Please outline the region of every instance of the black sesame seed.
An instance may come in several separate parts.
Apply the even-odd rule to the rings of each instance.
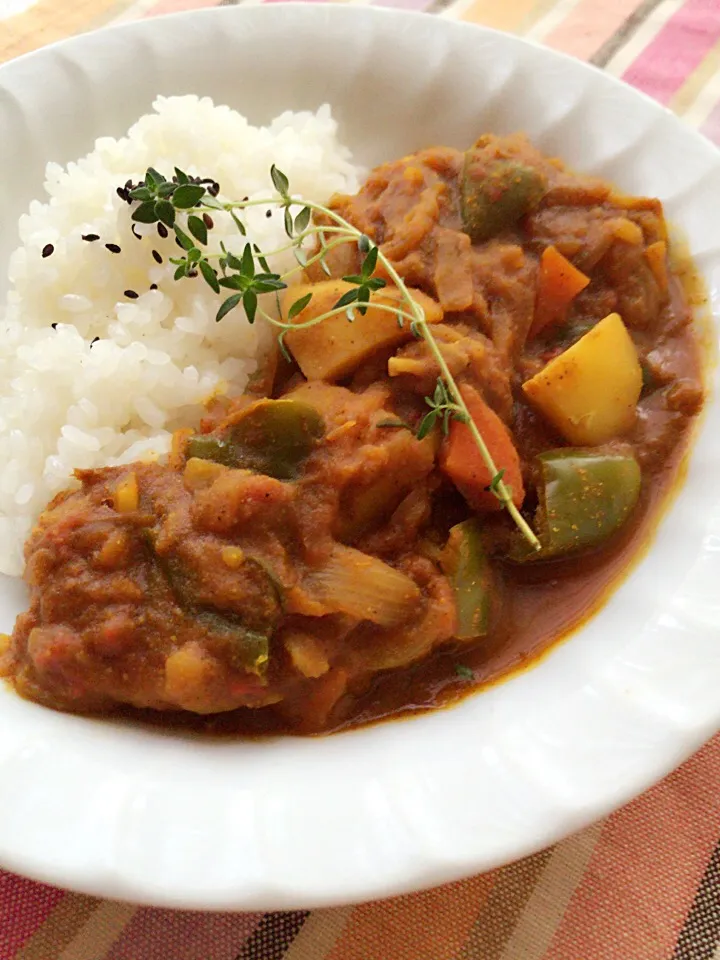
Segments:
[[[133,290],[129,289],[124,291],[124,296],[129,299],[137,299],[139,295]]]
[[[89,242],[93,242],[100,239],[99,235],[95,234],[89,234],[85,235],[82,235],[82,240]]]
[[[249,200],[249,196],[245,196],[242,202],[248,202]]]
[[[132,179],[128,179],[125,184],[125,189],[129,190],[132,186]]]
[[[49,257],[54,251],[54,245],[49,243],[43,247],[42,253],[42,257],[45,258]]]
[[[190,278],[193,278],[198,276],[198,271],[195,269],[190,269],[186,275]]]
[[[205,212],[202,219],[207,229],[212,229],[214,226],[214,222],[209,214]]]
[[[152,255],[155,261],[159,264],[163,263],[163,259],[161,255],[157,250],[153,250]]]
[[[267,218],[270,218],[272,215],[272,210],[270,209],[268,209],[265,214]]]
[[[157,227],[158,234],[164,239],[168,237],[168,231],[166,226],[162,222],[158,222]]]
[[[56,329],[58,324],[55,322],[54,321],[51,325],[52,329],[54,330]]]
[[[156,290],[158,289],[157,284],[154,283],[150,285],[150,289],[152,290]]]
[[[134,222],[131,226],[131,231],[136,239],[142,239],[142,235],[136,232],[136,225]]]
[[[94,337],[90,344],[91,347],[101,339],[98,337]]]
[[[118,187],[116,191],[117,194],[123,202],[128,202],[129,196],[127,189],[122,187]]]
[[[220,191],[220,187],[218,183],[214,183],[207,187],[207,192],[213,197],[217,197]]]
[[[110,252],[117,254],[121,253],[121,248],[119,245],[112,243],[106,243],[105,246]]]

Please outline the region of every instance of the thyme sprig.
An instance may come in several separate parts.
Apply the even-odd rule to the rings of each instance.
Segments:
[[[259,316],[278,330],[278,344],[285,357],[291,359],[284,339],[288,332],[309,328],[343,312],[349,322],[366,313],[372,294],[386,286],[387,281],[376,274],[379,266],[400,294],[401,304],[374,299],[372,308],[392,313],[401,327],[407,323],[413,336],[424,341],[440,370],[433,396],[424,398],[430,409],[417,428],[418,440],[428,435],[438,422],[446,436],[453,419],[466,424],[492,479],[489,488],[508,512],[529,543],[539,550],[540,542],[512,500],[512,495],[464,401],[421,306],[411,296],[400,275],[377,244],[334,211],[324,205],[292,198],[288,177],[273,164],[269,173],[278,196],[254,200],[226,201],[219,198],[220,188],[214,179],[192,177],[176,167],[171,181],[151,167],[138,185],[128,184],[117,193],[133,207],[132,221],[145,224],[158,224],[158,232],[166,237],[168,228],[173,230],[182,256],[172,258],[175,279],[202,277],[215,293],[231,291],[218,307],[217,322],[241,304],[251,325]],[[345,243],[354,243],[363,257],[359,273],[342,277],[351,286],[327,312],[306,320],[297,320],[312,301],[312,291],[292,302],[283,318],[278,295],[296,273],[317,262],[328,276],[332,275],[326,260],[331,250]],[[242,215],[250,208],[260,206],[281,209],[288,243],[269,252],[246,240],[241,256],[221,245],[219,254],[206,249],[215,211],[229,213],[241,236],[247,238],[247,227]],[[297,265],[281,274],[270,269],[269,258],[290,251]],[[275,294],[279,316],[268,313],[258,298],[265,294]],[[307,255],[312,244],[314,253]]]
[[[449,433],[450,421],[454,419],[466,424],[471,419],[466,409],[458,403],[454,401],[449,391],[448,386],[442,377],[438,377],[433,397],[425,397],[425,403],[431,408],[429,413],[422,419],[417,431],[417,438],[422,439],[431,432],[438,420],[446,437]]]

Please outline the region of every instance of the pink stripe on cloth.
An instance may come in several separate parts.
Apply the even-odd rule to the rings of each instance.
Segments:
[[[149,17],[162,14],[173,13],[208,7],[213,7],[218,5],[219,0],[158,0],[160,1],[143,15]]]
[[[641,4],[643,0],[605,0],[601,3],[596,0],[582,0],[568,15],[566,19],[542,39],[544,44],[583,59],[589,59],[602,45],[634,12]]]
[[[126,929],[107,954],[96,960],[235,960],[246,940],[250,937],[263,915],[259,914],[218,914],[181,911],[176,912],[142,907],[135,915]]]
[[[686,0],[685,4],[667,22],[656,36],[624,73],[622,79],[647,93],[663,104],[668,104],[672,97],[715,44],[720,36],[720,0]]]
[[[65,892],[55,888],[36,883],[6,872],[0,872],[0,960],[11,960],[26,941],[45,921],[51,912],[65,896]]]
[[[608,820],[591,859],[543,960],[608,960],[608,944],[613,943],[613,956],[630,960],[668,960],[716,844],[720,806],[720,738],[715,738],[680,769]]]

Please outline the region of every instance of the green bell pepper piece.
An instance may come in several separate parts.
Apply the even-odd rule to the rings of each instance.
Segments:
[[[230,614],[205,609],[196,613],[196,620],[211,633],[223,641],[229,651],[232,664],[237,668],[261,677],[265,674],[269,660],[269,649],[270,633],[248,629],[241,619],[234,617]]]
[[[325,426],[323,418],[317,409],[306,403],[290,399],[260,401],[249,408],[244,416],[235,423],[231,429],[232,443],[237,452],[241,466],[283,480],[294,479],[302,462],[312,451],[325,432]]]
[[[577,448],[563,448],[545,452],[538,457],[541,473],[541,482],[538,488],[539,506],[536,516],[536,524],[542,547],[537,559],[553,557],[599,546],[623,525],[637,503],[641,486],[641,471],[636,459],[630,454],[590,451]]]
[[[541,172],[518,161],[507,159],[498,159],[487,161],[482,152],[473,148],[466,152],[461,184],[461,206],[463,229],[476,242],[486,241],[517,222],[522,217],[539,204],[547,189],[547,181]]]
[[[212,434],[195,436],[188,441],[187,456],[207,459],[232,467],[241,467],[282,480],[294,480],[303,461],[312,451],[325,432],[325,425],[321,414],[309,404],[291,399],[267,400],[255,402],[229,427],[224,429],[221,435]]]
[[[264,675],[269,659],[270,638],[282,619],[284,596],[282,585],[267,564],[253,557],[247,557],[236,574],[245,578],[251,588],[241,609],[235,611],[200,605],[190,612],[199,623],[223,641],[231,661],[235,667],[260,676]]]
[[[237,465],[237,458],[233,446],[226,440],[211,434],[202,434],[193,436],[189,439],[186,447],[187,457],[208,460],[227,466],[232,467]]]
[[[492,586],[492,570],[481,539],[481,526],[477,519],[472,518],[452,527],[441,558],[441,566],[454,591],[457,611],[457,628],[454,636],[461,640],[468,640],[484,636],[488,631],[489,627]]]

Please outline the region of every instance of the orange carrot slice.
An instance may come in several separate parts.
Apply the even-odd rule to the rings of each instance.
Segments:
[[[489,488],[493,478],[483,459],[467,424],[453,420],[441,451],[441,465],[444,472],[475,510],[488,510],[501,509],[501,503]],[[511,490],[513,502],[519,507],[525,499],[520,460],[508,428],[473,387],[462,385],[460,391],[470,414],[485,442],[498,470],[504,470],[503,479]]]
[[[590,283],[590,278],[579,270],[553,246],[549,246],[544,251],[541,257],[534,319],[529,334],[531,338],[550,326],[562,323],[566,316],[568,308],[573,299]]]

